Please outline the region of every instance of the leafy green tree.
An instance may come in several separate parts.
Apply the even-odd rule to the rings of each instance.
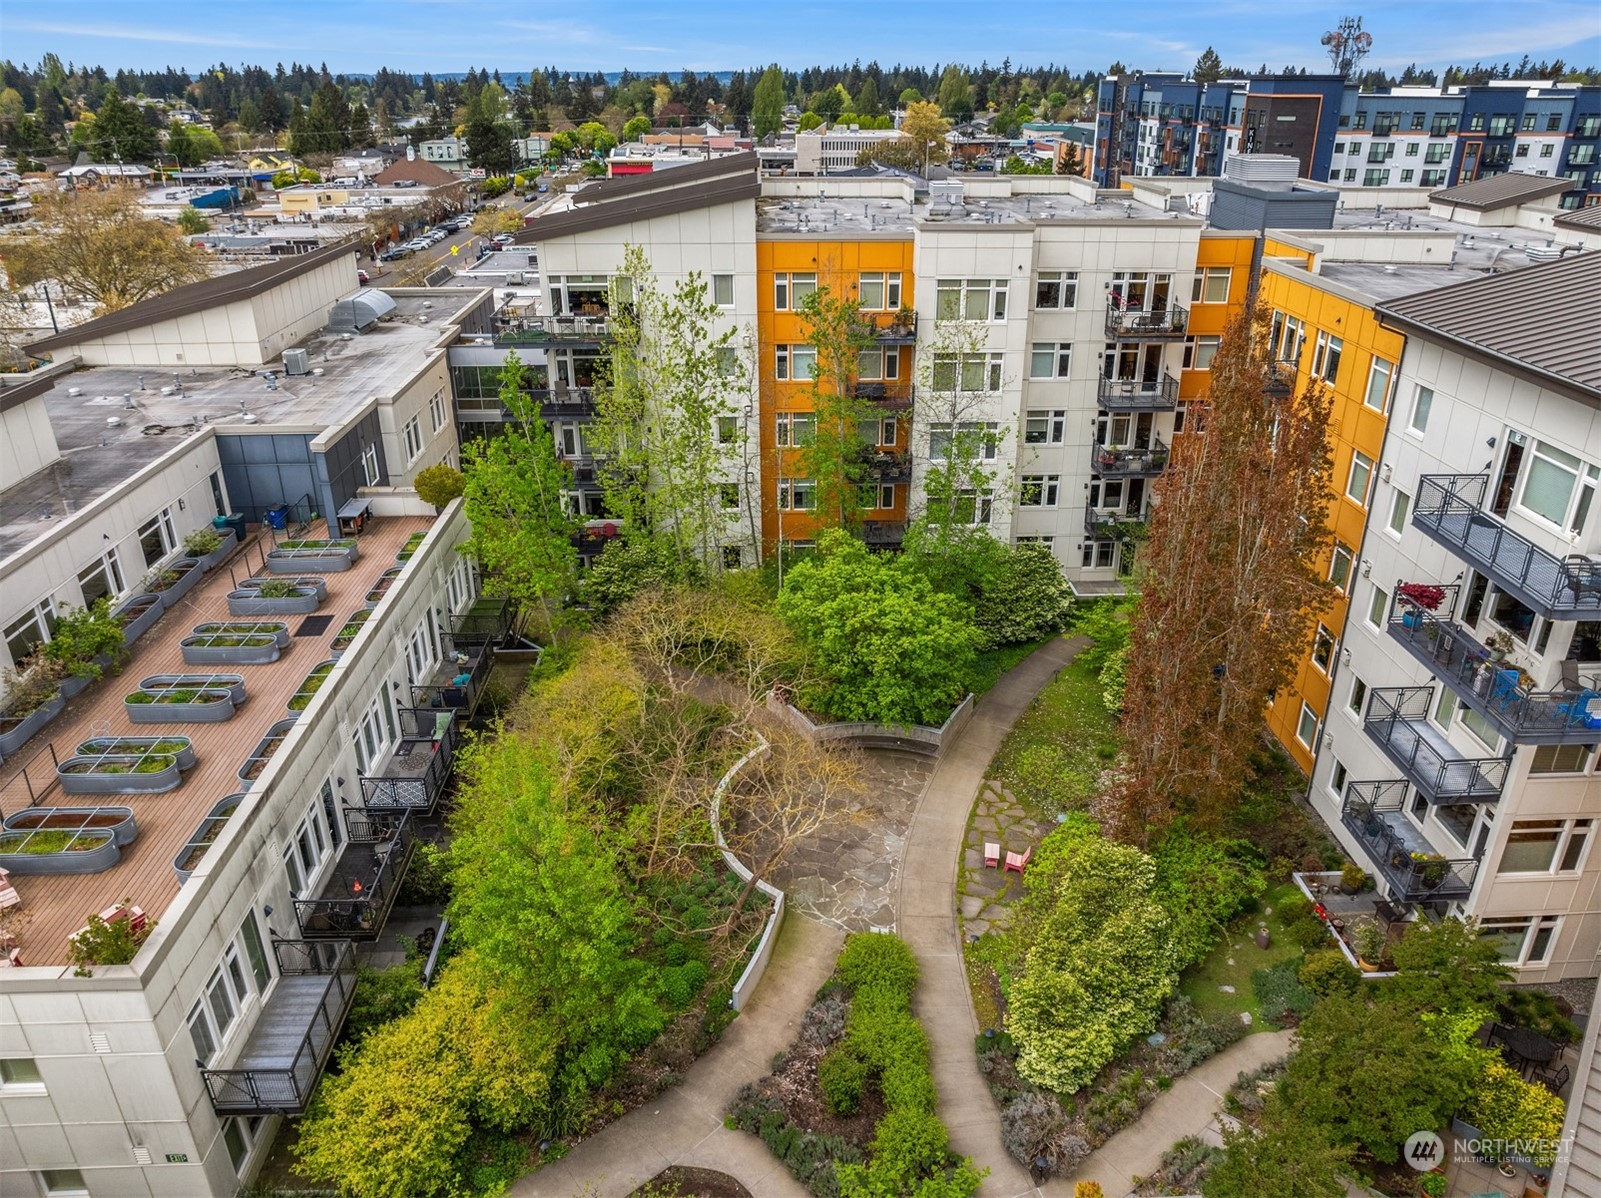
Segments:
[[[609,613],[642,591],[662,588],[699,579],[698,563],[686,563],[679,558],[667,541],[648,537],[640,537],[627,540],[611,540],[582,576],[581,596],[590,609],[600,615]]]
[[[940,111],[955,122],[963,122],[973,119],[974,105],[971,89],[966,71],[956,64],[950,64],[945,69],[941,77],[938,90],[937,101]]]
[[[862,434],[865,423],[879,414],[869,401],[857,398],[854,390],[861,351],[873,343],[872,331],[861,315],[857,299],[835,293],[825,284],[806,296],[800,305],[809,343],[816,349],[816,362],[806,395],[816,416],[812,442],[800,451],[802,475],[816,480],[816,510],[822,519],[840,527],[852,528],[859,522],[867,473],[866,453],[870,452]],[[877,444],[876,424],[871,443]]]
[[[492,175],[509,175],[516,167],[512,127],[500,119],[495,97],[486,87],[469,106],[464,136],[466,141],[468,158],[473,166],[482,168]]]
[[[799,132],[808,132],[826,125],[826,118],[814,112],[806,112],[798,119],[797,128]]]
[[[206,232],[210,229],[210,221],[197,209],[192,205],[186,205],[179,213],[176,219],[177,226],[181,232],[190,236]]]
[[[942,724],[966,692],[982,634],[968,622],[958,601],[934,591],[925,578],[892,558],[870,553],[860,542],[841,530],[826,530],[819,536],[816,556],[793,567],[777,600],[778,611],[808,649],[824,682],[802,689],[802,702],[836,719],[877,721],[897,725]]]
[[[1182,823],[1172,828],[1153,854],[1157,869],[1154,893],[1171,917],[1171,943],[1175,964],[1181,969],[1201,959],[1222,938],[1227,924],[1250,902],[1260,897],[1266,887],[1257,853],[1249,844],[1199,836]]]
[[[558,600],[571,590],[577,567],[577,553],[569,538],[576,527],[562,492],[568,475],[557,458],[554,439],[527,387],[526,370],[515,352],[509,352],[500,375],[500,400],[513,416],[501,434],[464,445],[465,509],[474,531],[462,549],[476,559],[497,588],[522,606],[538,605],[543,611],[547,629],[555,628]]]
[[[87,129],[87,147],[96,162],[148,163],[154,161],[158,150],[158,132],[147,120],[141,108],[123,99],[114,88],[108,88],[104,98]],[[81,140],[75,128],[74,142]]]
[[[447,462],[440,462],[416,472],[412,482],[419,497],[437,508],[442,508],[465,492],[466,477]]]
[[[1427,1011],[1453,1014],[1475,1010],[1493,1010],[1500,996],[1503,983],[1511,977],[1511,970],[1499,962],[1500,949],[1495,939],[1480,936],[1476,927],[1453,917],[1434,922],[1420,919],[1408,925],[1406,933],[1391,951],[1397,974],[1382,985],[1381,998],[1420,1012]]]
[[[928,464],[924,472],[924,507],[919,517],[927,524],[929,537],[947,557],[989,532],[997,496],[1004,496],[1011,488],[1010,476],[999,463],[1005,459],[1006,427],[988,418],[993,403],[988,397],[1001,388],[1001,378],[985,349],[988,335],[982,322],[941,318],[937,312],[935,330],[926,350],[919,352],[915,439],[928,446]]]
[[[808,110],[821,116],[830,122],[835,120],[850,107],[851,98],[842,86],[836,83],[832,87],[826,88],[812,94],[807,105]]]
[[[626,142],[640,141],[644,135],[650,132],[652,124],[649,118],[644,116],[636,116],[629,119],[624,125],[622,131],[622,139]]]
[[[908,107],[912,104],[923,102],[924,96],[915,88],[909,87],[902,90],[898,97],[897,103],[903,109]]]
[[[951,128],[951,121],[947,120],[941,105],[928,102],[914,102],[906,107],[900,126],[902,134],[920,148],[925,172],[929,164],[945,163],[949,158],[949,145],[945,137]]]
[[[1031,870],[1032,880],[1009,939],[1011,954],[1021,958],[1022,972],[1009,989],[1009,1028],[1019,1047],[1018,1072],[1038,1085],[1070,1094],[1088,1083],[1133,1037],[1151,1030],[1176,983],[1175,964],[1169,943],[1172,922],[1156,895],[1156,862],[1137,849],[1105,840],[1087,819],[1071,819],[1044,839]]]
[[[1271,1097],[1265,1107],[1259,1132],[1242,1123],[1224,1131],[1225,1158],[1201,1182],[1204,1198],[1262,1198],[1267,1195],[1293,1195],[1297,1198],[1342,1198],[1348,1191],[1342,1175],[1351,1156],[1349,1148],[1332,1145],[1324,1129],[1288,1107],[1276,1096]]]
[[[785,93],[782,73],[777,64],[772,64],[763,72],[754,89],[752,105],[753,132],[756,137],[761,138],[782,128]]]

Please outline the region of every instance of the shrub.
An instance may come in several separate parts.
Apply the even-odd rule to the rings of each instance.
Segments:
[[[822,1048],[833,1043],[843,1034],[849,1003],[844,993],[837,990],[820,996],[808,1009],[803,1018],[797,1041],[805,1047]]]
[[[157,920],[147,918],[142,927],[135,929],[131,918],[116,919],[108,922],[95,912],[87,917],[85,927],[69,937],[69,951],[78,976],[89,976],[91,966],[120,965],[130,963],[157,924]],[[125,898],[120,906],[131,907],[131,898]]]
[[[186,534],[182,541],[184,556],[199,558],[204,557],[220,548],[222,544],[222,536],[214,528],[202,526]]]
[[[872,934],[858,934],[849,936],[836,966],[840,979],[855,993],[871,990],[900,995],[908,1002],[918,980],[918,965],[915,957],[906,943],[894,935]]]
[[[418,471],[414,478],[413,485],[420,499],[438,508],[442,508],[455,499],[463,495],[465,488],[465,475],[446,462],[441,462]]]
[[[705,985],[708,977],[707,967],[702,961],[691,959],[680,965],[663,969],[661,978],[663,1000],[673,1009],[680,1010],[687,1008]]]
[[[1512,1069],[1500,1061],[1491,1059],[1481,1080],[1473,1086],[1465,1104],[1465,1117],[1487,1140],[1541,1142],[1554,1148],[1562,1134],[1565,1110],[1563,1101],[1542,1086],[1526,1082]],[[1547,1153],[1534,1158],[1540,1167],[1549,1168],[1554,1162],[1554,1155]]]
[[[843,1047],[836,1047],[824,1056],[818,1064],[818,1083],[830,1110],[837,1115],[847,1116],[853,1114],[858,1108],[863,1090],[869,1075],[868,1064],[854,1053]]]
[[[1019,544],[1006,551],[1001,568],[982,590],[974,605],[974,622],[986,635],[992,646],[1034,641],[1061,630],[1065,623],[1072,600],[1072,594],[1056,557],[1047,547],[1036,544]]]
[[[1361,984],[1360,975],[1337,949],[1331,948],[1310,953],[1303,958],[1298,974],[1299,983],[1315,996],[1324,997],[1337,993],[1354,994]]]
[[[1367,876],[1361,867],[1352,862],[1346,862],[1341,869],[1341,882],[1344,889],[1353,894],[1361,891],[1367,882]]]
[[[115,657],[123,653],[126,644],[120,622],[112,616],[109,600],[103,598],[84,608],[67,608],[60,614],[50,641],[40,646],[39,655],[59,666],[63,672],[79,677],[98,678],[102,668],[93,659],[97,657]]]
[[[1298,980],[1296,961],[1286,961],[1273,966],[1253,971],[1251,978],[1252,989],[1261,1010],[1262,1018],[1272,1024],[1293,1026],[1311,1010],[1317,997]]]
[[[1311,903],[1303,896],[1298,894],[1286,898],[1279,904],[1278,913],[1287,933],[1296,944],[1308,951],[1326,947],[1329,943],[1329,932],[1327,927],[1316,914]]]
[[[1003,1107],[1001,1118],[1002,1140],[1009,1154],[1021,1163],[1031,1164],[1040,1159],[1046,1160],[1054,1172],[1067,1172],[1076,1167],[1091,1151],[1082,1124],[1069,1116],[1055,1096],[1038,1090],[1028,1090]]]
[[[401,906],[430,906],[446,903],[451,895],[448,848],[428,842],[418,844],[396,900]]]

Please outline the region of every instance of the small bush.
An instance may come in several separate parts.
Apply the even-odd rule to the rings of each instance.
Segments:
[[[1318,998],[1340,993],[1353,994],[1361,984],[1359,971],[1351,967],[1342,954],[1333,948],[1310,953],[1303,958],[1298,974],[1299,983]]]
[[[798,1040],[803,1046],[820,1049],[832,1044],[843,1034],[849,1009],[848,999],[842,991],[834,990],[820,996],[808,1009],[803,1018]]]
[[[673,1010],[682,1010],[688,1007],[706,984],[708,973],[706,965],[701,961],[691,959],[678,966],[669,967],[661,971],[661,979],[663,999]]]
[[[855,993],[871,990],[903,996],[908,1002],[918,980],[918,967],[916,959],[907,945],[896,936],[868,933],[859,933],[849,937],[838,961],[837,972],[842,981]]]
[[[219,549],[222,544],[222,536],[212,527],[200,527],[183,536],[182,545],[185,556],[198,558],[203,557]]]
[[[818,1066],[818,1083],[829,1109],[836,1115],[847,1116],[855,1113],[859,1106],[862,1093],[869,1076],[868,1064],[846,1048],[836,1047],[822,1058]]]
[[[1297,964],[1293,961],[1286,961],[1270,967],[1255,970],[1252,975],[1252,987],[1264,1020],[1278,1026],[1295,1026],[1303,1016],[1311,1010],[1316,1001],[1316,996],[1301,984],[1297,976]]]
[[[1301,895],[1294,895],[1285,899],[1279,904],[1278,913],[1287,933],[1296,944],[1309,951],[1327,947],[1329,943],[1329,933],[1325,924],[1316,914],[1311,903]]]
[[[1053,1173],[1069,1172],[1090,1154],[1091,1148],[1082,1124],[1068,1115],[1055,1095],[1031,1089],[1021,1094],[1003,1108],[1001,1119],[1002,1138],[1008,1153],[1021,1164],[1032,1165],[1041,1158],[1048,1162]]]

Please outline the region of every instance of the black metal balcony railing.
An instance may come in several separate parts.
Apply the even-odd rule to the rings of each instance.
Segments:
[[[915,344],[917,332],[917,312],[908,309],[894,312],[860,312],[860,317],[868,326],[873,339],[879,344],[890,345]]]
[[[346,812],[347,840],[341,848],[332,874],[318,898],[295,900],[295,911],[303,939],[373,939],[379,935],[397,894],[415,846],[415,837],[408,823],[410,811]]]
[[[1153,476],[1162,473],[1168,464],[1169,453],[1168,446],[1156,437],[1147,448],[1128,448],[1091,445],[1091,468],[1094,473],[1108,477],[1124,477]]]
[[[858,381],[854,384],[853,393],[857,399],[868,401],[885,410],[897,411],[909,409],[913,406],[913,386],[910,382],[888,381]]]
[[[1356,836],[1395,897],[1406,902],[1446,902],[1466,899],[1472,891],[1479,863],[1473,858],[1448,858],[1436,852],[1402,813],[1410,786],[1403,780],[1348,783],[1342,810],[1342,823]]]
[[[1276,360],[1269,362],[1267,379],[1264,390],[1271,395],[1287,395],[1293,392],[1296,379],[1296,369],[1293,363]]]
[[[603,313],[589,316],[573,316],[528,317],[496,327],[493,334],[496,347],[535,346],[554,343],[566,346],[577,345],[602,345],[611,338],[607,316]]]
[[[476,710],[492,666],[492,651],[485,645],[455,645],[425,681],[412,685],[412,706],[419,709],[453,711],[462,722],[470,721]]]
[[[1433,686],[1396,688],[1380,688],[1372,691],[1364,721],[1365,730],[1384,753],[1432,804],[1445,805],[1488,803],[1498,799],[1507,778],[1508,760],[1499,757],[1465,758],[1428,719],[1436,695]]]
[[[401,741],[389,759],[361,777],[363,805],[368,811],[400,808],[432,813],[451,776],[455,752],[460,738],[459,726],[454,711],[442,709],[422,710],[407,708],[400,711]]]
[[[493,645],[503,642],[511,628],[512,612],[510,600],[504,597],[479,596],[468,610],[452,618],[448,634],[453,647],[458,648],[474,645]]]
[[[882,450],[875,447],[867,447],[862,457],[867,478],[874,482],[887,484],[898,483],[910,483],[912,475],[912,465],[909,450]]]
[[[1098,406],[1105,411],[1172,411],[1176,406],[1178,395],[1178,380],[1165,372],[1159,380],[1099,378],[1097,392]]]
[[[215,1112],[220,1115],[304,1114],[350,1010],[357,978],[354,945],[349,941],[309,943],[274,939],[272,945],[279,976],[232,1068],[200,1070]]]
[[[1108,336],[1127,339],[1148,339],[1182,337],[1187,329],[1187,310],[1177,304],[1151,310],[1132,308],[1116,299],[1109,299],[1104,329]]]
[[[1490,652],[1462,626],[1427,611],[1403,609],[1390,616],[1387,631],[1417,659],[1429,667],[1440,680],[1507,739],[1518,744],[1592,743],[1601,737],[1601,693],[1585,688],[1568,691],[1539,691],[1518,668],[1494,660]]]
[[[869,546],[899,546],[903,540],[907,526],[906,521],[864,521],[861,526],[861,538]]]
[[[571,542],[581,553],[596,554],[602,552],[607,544],[621,536],[624,528],[624,521],[609,519],[589,519],[584,522],[583,526],[572,534]]]
[[[1098,539],[1131,540],[1136,530],[1144,525],[1146,517],[1142,512],[1106,511],[1097,509],[1088,503],[1085,510],[1085,535]]]
[[[1412,517],[1413,524],[1538,614],[1556,620],[1601,620],[1601,560],[1583,555],[1558,556],[1538,546],[1482,507],[1490,484],[1488,475],[1422,475]]]
[[[595,401],[593,389],[586,387],[562,387],[534,391],[534,397],[539,404],[541,415],[545,420],[568,419],[579,419],[595,415]]]

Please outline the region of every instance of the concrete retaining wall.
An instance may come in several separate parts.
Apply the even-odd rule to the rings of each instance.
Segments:
[[[742,1010],[764,974],[784,919],[786,900],[784,892],[764,881],[757,881],[756,888],[772,899],[773,909],[753,956],[733,988],[731,1004],[736,1011]],[[721,803],[727,788],[747,765],[768,755],[771,750],[765,739],[735,763],[718,782],[712,797],[711,822],[716,843],[728,867],[744,882],[750,882],[752,873],[728,848],[721,826]]]
[[[869,722],[846,722],[817,725],[799,710],[770,692],[766,701],[768,711],[787,722],[796,730],[816,741],[844,741],[867,747],[897,749],[939,758],[947,746],[957,738],[973,716],[976,700],[972,693],[966,696],[941,727],[917,726],[898,726]]]

